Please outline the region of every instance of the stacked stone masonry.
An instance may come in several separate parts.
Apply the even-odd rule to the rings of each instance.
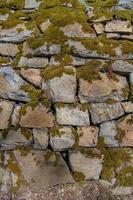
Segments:
[[[133,0],[93,0],[89,1],[81,0],[8,0],[1,0],[0,3],[0,189],[3,193],[23,191],[26,187],[37,190],[65,183],[73,183],[77,181],[92,180],[98,180],[103,184],[111,188],[115,194],[133,194],[133,17]]]

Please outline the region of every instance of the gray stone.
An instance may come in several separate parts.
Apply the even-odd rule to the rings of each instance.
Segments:
[[[76,76],[74,75],[69,75],[64,73],[62,76],[63,77],[56,77],[45,82],[43,82],[42,88],[48,92],[50,96],[52,101],[55,102],[72,103],[75,101],[76,87]]]
[[[44,45],[40,47],[33,51],[33,55],[36,56],[50,56],[58,54],[61,50],[61,49],[60,45],[54,44],[48,47],[48,45]]]
[[[133,1],[131,0],[119,0],[118,4],[115,8],[119,10],[128,9],[133,9]]]
[[[117,147],[119,146],[118,142],[115,138],[117,134],[116,124],[115,121],[108,121],[110,122],[105,122],[101,124],[100,125],[100,136],[104,138],[104,142],[107,146],[112,147]]]
[[[133,64],[127,61],[119,60],[117,60],[113,62],[111,66],[111,67],[114,72],[125,73],[129,73],[133,72]]]
[[[106,23],[108,24],[105,25],[105,32],[120,33],[128,33],[128,34],[132,33],[133,30],[132,29],[131,25],[129,21],[114,20],[111,21]]]
[[[113,194],[117,196],[125,196],[126,199],[126,195],[132,195],[133,193],[133,188],[131,185],[130,187],[124,186],[118,186],[113,189]],[[128,200],[128,196],[127,199]]]
[[[25,146],[29,146],[32,142],[32,132],[30,130],[22,129],[24,130],[19,129],[17,130],[12,130],[8,131],[8,133],[6,137],[5,139],[4,137],[4,139],[0,141],[0,145],[2,150],[12,150],[16,148],[17,147]]]
[[[87,38],[91,38],[96,37],[96,35],[93,29],[90,27],[90,31],[86,32],[88,31],[84,32],[82,29],[82,28],[81,24],[77,23],[73,23],[75,24],[71,24],[66,26],[60,29],[64,32],[64,33],[66,36],[71,37],[76,37]],[[89,29],[89,24],[88,27]]]
[[[133,113],[133,103],[129,101],[127,102],[122,102],[121,104],[126,114],[127,113]]]
[[[96,147],[98,139],[98,137],[99,129],[97,127],[93,126],[88,126],[90,127],[82,127],[77,129],[78,137],[79,135],[79,140],[78,145],[82,147]]]
[[[89,108],[91,115],[92,121],[94,124],[98,124],[103,122],[111,120],[116,119],[124,115],[124,111],[120,103],[109,104],[103,103],[96,103],[94,104],[90,104]]]
[[[133,72],[129,74],[129,79],[131,86],[133,84]]]
[[[21,57],[18,64],[18,67],[22,67],[37,68],[42,69],[46,67],[48,64],[48,59],[46,58],[42,58],[32,57],[34,58]]]
[[[11,57],[15,57],[18,52],[19,54],[19,50],[17,45],[16,44],[6,43],[0,43],[0,55],[5,56]]]
[[[25,4],[24,8],[26,9],[30,9],[28,10],[33,9],[37,9],[39,6],[41,2],[40,2],[36,0],[25,0]]]
[[[90,124],[89,114],[87,109],[85,110],[83,110],[81,106],[76,106],[76,107],[69,105],[65,104],[67,105],[64,105],[60,107],[56,106],[56,119],[58,124],[61,125],[79,126],[89,126]]]
[[[75,137],[73,133],[72,127],[59,127],[58,129],[59,133],[58,134],[54,133],[54,130],[51,130],[50,133],[50,143],[54,151],[61,151],[66,150],[73,147],[73,146],[75,142]]]
[[[32,31],[31,30],[27,30],[25,26],[23,25],[19,25],[21,24],[17,25],[15,28],[9,29],[2,29],[0,32],[0,42],[5,42],[10,43],[8,42],[13,43],[20,43],[24,42],[27,38],[31,36]],[[20,31],[16,31],[21,28],[23,30],[19,32]]]
[[[75,66],[80,66],[85,64],[86,63],[86,59],[78,57],[72,57],[72,63],[71,64]]]
[[[14,108],[13,113],[12,111],[11,122],[12,126],[17,126],[19,123],[20,113],[21,105],[15,105]]]
[[[41,73],[40,69],[34,69],[30,68],[32,69],[27,69],[21,68],[21,72],[20,72],[22,77],[29,82],[35,86],[40,88],[42,83],[42,80]]]
[[[48,129],[33,129],[33,133],[34,143],[34,148],[37,149],[47,149],[49,141]]]
[[[79,96],[78,94],[81,103],[88,102],[103,102],[110,98],[115,101],[121,101],[126,99],[128,98],[124,96],[124,88],[126,88],[128,84],[128,83],[125,77],[120,76],[116,75],[116,79],[117,81],[110,79],[109,78],[105,73],[100,73],[101,79],[99,80],[95,80],[91,83],[82,79],[79,80]]]
[[[19,192],[25,191],[28,188],[35,192],[36,191],[42,190],[47,187],[51,187],[56,185],[59,184],[69,183],[73,183],[74,181],[65,162],[60,155],[61,154],[50,153],[50,158],[47,156],[50,152],[40,150],[29,150],[25,148],[26,149],[20,150],[15,150],[12,152],[7,152],[7,157],[5,162],[6,162],[7,169],[9,169],[10,174],[12,174],[11,179],[12,177],[12,189],[16,190]],[[11,164],[14,164],[13,165],[17,171],[10,169]]]
[[[84,174],[85,175],[85,179],[95,180],[99,179],[102,169],[102,159],[100,159],[94,156],[92,157],[88,157],[80,152],[78,151],[73,151],[72,153],[72,150],[69,154],[70,161],[70,165],[73,172],[79,172]]]
[[[7,129],[9,125],[9,121],[12,113],[13,107],[13,103],[8,101],[2,101],[1,99],[0,104],[0,129]]]
[[[2,21],[6,21],[9,16],[8,12],[7,14],[0,14],[0,20]]]
[[[25,81],[18,75],[17,74],[11,67],[2,67],[4,68],[0,68],[0,97],[2,98],[15,100],[22,101],[28,101],[29,99],[27,92],[26,94],[22,89],[21,91],[21,86],[25,84]]]

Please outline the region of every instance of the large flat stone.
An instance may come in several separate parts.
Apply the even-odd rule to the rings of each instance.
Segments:
[[[131,26],[129,21],[114,20],[111,21],[106,23],[108,24],[105,25],[105,32],[118,33],[128,33],[128,34],[132,33],[133,29],[132,31],[132,26]]]
[[[37,149],[47,149],[49,142],[49,138],[48,129],[33,129],[33,133],[34,143],[34,148]]]
[[[18,150],[14,150],[13,152],[7,152],[5,161],[6,165],[7,168],[12,175],[11,177],[12,183],[11,188],[9,189],[14,189],[14,190],[19,192],[21,191],[25,191],[27,187],[31,189],[33,191],[38,191],[43,189],[47,187],[51,187],[57,185],[57,184],[70,183],[74,183],[73,179],[65,162],[62,158],[60,154],[51,153],[44,151],[36,151],[28,149],[22,149]],[[15,169],[14,171],[12,167],[13,165],[16,170]]]
[[[111,67],[114,72],[125,73],[129,73],[133,72],[133,64],[127,61],[117,60],[113,62],[111,66]]]
[[[89,114],[87,109],[84,111],[80,106],[74,107],[70,105],[64,105],[60,107],[57,107],[56,105],[56,119],[58,124],[61,125],[79,126],[89,126],[90,124]]]
[[[74,75],[70,75],[63,73],[64,74],[60,77],[56,77],[47,81],[44,80],[42,88],[47,91],[48,91],[49,95],[51,98],[52,102],[58,102],[69,103],[73,103],[75,101],[76,89],[76,76]]]
[[[116,75],[116,80],[109,79],[107,75],[103,73],[100,73],[101,79],[102,80],[95,80],[90,83],[89,82],[82,79],[80,79],[79,84],[79,98],[82,103],[87,102],[103,102],[110,98],[115,101],[121,101],[127,98],[123,95],[124,91],[123,93],[124,87],[125,89],[128,84],[126,78],[121,76]]]
[[[88,156],[88,157],[84,154],[80,153],[82,152],[76,151],[71,152],[73,151],[71,151],[69,155],[70,157],[70,165],[72,169],[73,172],[77,172],[82,173],[85,175],[85,179],[94,179],[92,180],[97,179],[95,180],[99,179],[102,169],[102,159],[97,158],[99,157],[92,156],[94,157]],[[93,153],[93,150],[92,151]]]
[[[124,111],[120,103],[109,104],[103,103],[97,103],[95,104],[90,104],[89,109],[91,114],[92,122],[95,124],[97,124],[107,121],[114,119],[116,119],[124,115]]]
[[[28,10],[33,9],[37,9],[39,7],[40,3],[39,1],[35,0],[25,0],[25,4],[24,8],[26,9],[30,9]]]
[[[0,68],[0,97],[2,98],[15,100],[24,101],[28,101],[29,99],[27,92],[26,94],[22,89],[21,91],[21,86],[25,84],[25,81],[10,67],[2,67],[4,68]]]
[[[25,113],[23,114],[21,114],[20,121],[19,123],[21,127],[34,128],[48,128],[53,127],[53,116],[51,112],[46,107],[41,104],[38,105],[34,108],[33,108],[29,106],[28,105],[25,109]]]

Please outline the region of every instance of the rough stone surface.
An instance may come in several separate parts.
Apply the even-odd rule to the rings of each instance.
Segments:
[[[129,101],[130,102],[122,102],[121,104],[124,109],[125,112],[128,113],[132,113],[133,111],[133,103]]]
[[[34,108],[33,108],[29,106],[27,106],[26,111],[26,113],[21,115],[19,124],[20,124],[21,127],[34,128],[49,128],[53,126],[53,117],[51,112],[49,112],[49,111],[46,107],[41,104],[38,105]]]
[[[9,123],[13,108],[13,103],[8,101],[0,101],[0,129],[4,129],[8,128]]]
[[[98,139],[99,128],[98,130],[98,128],[94,126],[89,126],[91,127],[86,127],[78,128],[77,130],[79,137],[79,143],[78,145],[82,147],[96,147]]]
[[[94,24],[94,28],[97,34],[102,34],[104,31],[104,25],[101,23],[96,23],[98,24]]]
[[[49,141],[48,129],[33,129],[33,133],[34,143],[34,148],[37,149],[47,149]]]
[[[76,87],[76,77],[75,75],[71,75],[63,74],[62,77],[56,77],[43,83],[43,84],[42,88],[50,93],[49,95],[50,95],[52,101],[55,102],[72,103],[75,101]]]
[[[3,98],[17,100],[24,101],[28,101],[29,97],[28,98],[28,94],[26,94],[22,89],[21,91],[21,86],[25,84],[25,81],[10,67],[4,67],[0,69],[0,97]]]
[[[105,31],[108,32],[124,33],[132,33],[132,28],[129,22],[128,21],[114,20],[115,21],[107,22],[107,23],[105,27]]]
[[[124,111],[120,103],[115,103],[111,105],[110,104],[102,103],[97,103],[95,104],[91,104],[89,108],[90,108],[91,117],[94,124],[98,124],[103,122],[106,121],[118,118],[124,115]]]
[[[25,0],[25,9],[37,9],[39,6],[40,4],[41,3],[36,0]]]
[[[21,71],[21,76],[26,80],[32,84],[38,87],[41,87],[42,82],[41,71],[38,69],[26,69],[22,68]]]
[[[46,58],[36,58],[38,57],[31,58],[21,57],[19,63],[18,62],[18,67],[22,67],[37,68],[45,68],[48,64],[48,59]]]
[[[56,119],[58,124],[60,125],[64,125],[79,126],[88,126],[90,125],[90,121],[88,111],[83,111],[81,107],[80,109],[80,106],[77,106],[75,109],[73,106],[65,105],[61,107],[60,108],[56,107]]]
[[[127,61],[118,60],[114,62],[113,62],[111,66],[113,71],[115,72],[124,73],[129,73],[133,72],[133,64]]]
[[[132,148],[133,144],[133,133],[132,135],[133,131],[133,115],[131,114],[130,114],[125,117],[119,120],[117,123],[118,139],[121,141],[119,141],[121,144],[121,146],[128,146],[130,147],[131,146]]]
[[[123,93],[123,89],[128,85],[126,78],[125,78],[121,76],[116,76],[117,81],[109,79],[106,74],[102,73],[99,75],[101,76],[101,80],[96,80],[91,82],[93,83],[89,83],[89,82],[82,79],[80,79],[79,86],[80,86],[79,91],[79,97],[81,102],[103,102],[109,98],[113,99],[111,100],[119,101],[123,100],[127,97],[124,97]]]
[[[113,147],[117,147],[119,146],[119,142],[117,141],[115,137],[116,137],[117,133],[116,125],[115,121],[108,121],[110,122],[105,122],[101,124],[100,125],[100,136],[104,138],[104,143],[108,146]]]
[[[19,50],[17,45],[16,44],[6,43],[0,43],[0,55],[5,56],[11,57],[9,56],[13,57],[16,56],[17,53],[19,53]]]
[[[75,142],[75,137],[73,133],[72,127],[62,127],[60,128],[59,129],[59,134],[55,135],[57,134],[55,133],[51,130],[50,135],[50,143],[52,147],[55,151],[61,151],[72,148]]]
[[[74,172],[80,172],[84,174],[85,175],[85,179],[97,180],[99,177],[101,173],[102,169],[102,160],[94,157],[92,158],[88,158],[83,154],[79,152],[70,152],[70,163],[71,167]]]
[[[28,130],[24,129],[26,130],[17,129],[19,130],[10,130],[7,135],[6,138],[0,141],[1,148],[4,150],[11,150],[17,148],[15,147],[25,146],[29,146],[32,142],[32,133]]]
[[[15,105],[14,108],[13,113],[12,111],[11,122],[12,126],[17,126],[19,124],[19,120],[20,114],[21,105]]]

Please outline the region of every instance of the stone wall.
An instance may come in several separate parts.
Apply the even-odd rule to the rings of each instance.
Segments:
[[[133,0],[93,0],[89,1],[67,0],[0,0],[0,7],[0,123],[0,179],[1,191],[5,193],[23,190],[27,187],[37,190],[63,183],[74,183],[75,181],[92,180],[98,180],[103,184],[111,188],[115,194],[129,194],[133,193],[133,87]]]

